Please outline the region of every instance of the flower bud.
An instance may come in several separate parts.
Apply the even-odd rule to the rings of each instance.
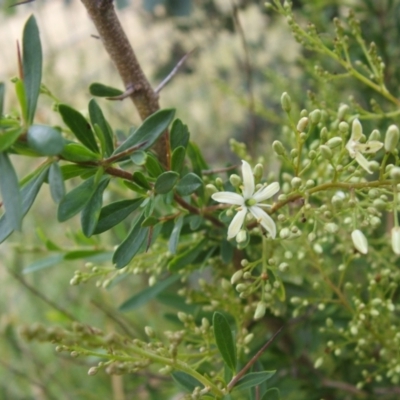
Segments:
[[[321,118],[321,111],[318,109],[314,109],[309,115],[310,120],[313,125],[317,125],[320,122]]]
[[[88,371],[88,375],[90,376],[94,376],[93,375],[97,374],[98,370],[98,368],[96,367],[91,367]]]
[[[349,109],[349,106],[345,104],[341,104],[338,110],[338,114],[337,117],[339,121],[343,120],[343,119],[345,115]]]
[[[332,151],[329,146],[324,145],[321,145],[319,149],[320,149],[321,154],[324,159],[328,160],[332,159],[333,153],[332,155]]]
[[[391,238],[392,248],[394,252],[396,255],[400,255],[400,227],[393,227],[391,231]]]
[[[246,230],[242,230],[244,229],[240,230],[238,234],[236,235],[236,239],[237,243],[242,243],[246,242],[247,238],[247,234]]]
[[[253,332],[252,334],[251,332],[250,334],[246,335],[243,340],[244,344],[248,344],[253,340],[254,336]]]
[[[281,142],[276,140],[277,141],[274,141],[272,145],[274,152],[278,155],[285,155],[286,152],[284,147],[282,143]]]
[[[323,358],[321,357],[317,359],[314,364],[314,368],[317,369],[321,367],[323,363]]]
[[[353,231],[351,235],[354,247],[356,248],[356,250],[363,254],[367,254],[368,252],[368,242],[366,238],[362,232],[357,229]]]
[[[290,232],[289,228],[284,228],[280,231],[279,235],[281,239],[285,239],[289,237],[290,236]]]
[[[238,187],[242,184],[242,179],[236,174],[231,174],[229,178],[230,182],[231,183],[233,187],[237,188]]]
[[[334,137],[330,139],[329,139],[326,143],[327,146],[332,149],[337,147],[341,145],[342,143],[342,138],[338,137]]]
[[[254,167],[253,174],[256,182],[260,182],[261,179],[263,175],[263,165],[259,163]]]
[[[379,131],[380,130],[374,129],[371,133],[368,139],[368,141],[380,141],[381,139],[381,135]]]
[[[391,178],[397,180],[399,180],[400,178],[400,167],[394,167],[390,170],[390,174],[389,172]]]
[[[258,320],[264,317],[266,310],[266,304],[263,302],[259,302],[257,305],[254,315],[254,320]]]
[[[359,120],[358,119],[354,119],[352,125],[352,137],[356,139],[354,140],[359,140],[363,134],[362,127],[362,126]]]
[[[395,125],[390,125],[386,133],[384,145],[386,153],[387,152],[394,152],[397,146],[399,139],[399,130],[397,126]]]
[[[298,132],[304,132],[308,124],[308,117],[302,117],[299,121],[296,128]]]
[[[289,113],[291,109],[291,99],[288,93],[286,92],[284,92],[281,97],[281,105],[283,110],[287,113]]]
[[[347,133],[349,130],[349,124],[347,122],[343,121],[341,121],[338,126],[340,132],[343,133]]]
[[[297,177],[295,177],[291,180],[291,184],[292,188],[297,189],[301,186],[302,182],[301,178]]]
[[[205,191],[207,196],[211,196],[213,194],[218,192],[218,189],[214,186],[216,185],[211,184],[207,184],[205,187]]]
[[[232,285],[236,284],[238,282],[242,279],[243,275],[243,270],[237,270],[232,276],[230,281]]]

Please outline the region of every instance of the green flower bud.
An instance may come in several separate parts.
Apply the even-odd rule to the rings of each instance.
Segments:
[[[310,179],[306,181],[306,186],[307,188],[311,188],[315,186],[315,184],[314,180]]]
[[[354,247],[361,253],[363,254],[367,254],[368,252],[368,242],[366,238],[362,232],[357,229],[353,231],[351,235]]]
[[[343,198],[341,196],[335,195],[334,195],[331,200],[332,204],[337,208],[341,208],[343,204]]]
[[[326,144],[327,146],[332,149],[337,147],[341,145],[343,140],[339,137],[334,137],[330,139],[326,142]]]
[[[333,153],[332,155],[332,151],[329,147],[325,145],[321,145],[319,148],[322,156],[324,159],[328,160],[332,159]]]
[[[282,156],[286,154],[286,151],[283,145],[280,141],[274,141],[272,145],[274,152],[278,155]]]
[[[344,134],[346,134],[349,130],[349,124],[347,122],[343,121],[341,121],[338,126],[339,131]]]
[[[392,248],[394,252],[396,255],[400,255],[400,227],[393,227],[391,231],[391,238]]]
[[[399,130],[397,126],[395,125],[390,125],[386,133],[384,145],[386,152],[390,152],[393,153],[397,146],[399,139]]]
[[[340,227],[336,224],[332,222],[330,223],[325,224],[324,229],[329,233],[334,233],[338,232],[339,228]]]
[[[259,163],[254,167],[253,171],[254,179],[255,177],[255,182],[260,182],[261,178],[262,180],[263,172],[263,165]]]
[[[390,176],[392,179],[399,180],[400,178],[400,167],[393,167],[390,171]]]
[[[232,276],[230,281],[232,285],[236,284],[238,282],[242,279],[243,275],[243,270],[237,270]]]
[[[278,269],[282,272],[284,272],[288,270],[289,266],[290,265],[284,262],[283,262],[279,264]]]
[[[321,367],[323,363],[323,361],[324,361],[322,357],[321,357],[317,359],[314,364],[314,368],[317,369]]]
[[[342,121],[345,115],[349,109],[349,106],[345,104],[341,104],[338,110],[338,114],[337,117],[339,121]]]
[[[258,320],[265,316],[266,308],[266,304],[263,302],[259,302],[257,305],[254,315],[254,320]]]
[[[281,105],[283,110],[287,113],[289,113],[291,110],[291,99],[288,93],[286,92],[284,92],[281,97]]]
[[[301,110],[300,115],[301,118],[309,116],[308,115],[308,111],[306,109],[302,109],[304,110]]]
[[[243,340],[244,344],[248,344],[253,340],[254,336],[253,332],[252,334],[251,332],[250,334],[246,335]]]
[[[308,158],[312,160],[314,160],[316,158],[317,154],[315,151],[316,150],[311,150],[308,154]]]
[[[326,127],[323,127],[320,132],[320,138],[322,142],[325,142],[327,140],[328,136],[328,131]],[[314,148],[318,147],[318,141],[314,141],[311,145],[310,148]]]
[[[91,367],[88,371],[88,375],[90,376],[94,376],[93,375],[97,374],[98,370],[98,368],[96,367]]]
[[[291,181],[291,185],[294,189],[298,189],[301,185],[302,183],[302,179],[298,177],[294,177]]]
[[[297,149],[293,149],[290,151],[290,155],[292,159],[296,158],[298,155],[298,151]]]
[[[240,293],[246,291],[248,287],[248,285],[243,283],[239,283],[241,284],[236,285],[236,291]]]
[[[279,235],[281,239],[286,239],[290,236],[290,232],[289,228],[284,228],[280,231]]]
[[[146,335],[150,338],[154,338],[155,337],[155,333],[153,329],[149,326],[145,326],[144,330],[145,330]]]
[[[236,235],[236,239],[237,243],[242,243],[246,242],[247,238],[247,234],[246,230],[242,230],[244,229],[240,230],[238,234]]]
[[[368,139],[368,141],[380,141],[381,139],[381,135],[379,131],[380,130],[374,129],[371,133]]]
[[[214,186],[216,185],[211,184],[207,184],[205,187],[205,191],[207,196],[209,197],[213,194],[218,192],[218,189]]]
[[[230,182],[231,183],[233,187],[237,188],[238,187],[242,184],[242,180],[241,177],[236,174],[231,174],[229,178]]]
[[[298,132],[304,132],[308,124],[308,117],[302,117],[299,121],[296,128]]]
[[[320,122],[321,118],[321,111],[318,109],[316,109],[312,111],[309,116],[310,119],[312,124],[315,125],[316,125]]]
[[[188,317],[186,313],[179,311],[177,314],[179,320],[184,323],[185,322],[187,321]]]

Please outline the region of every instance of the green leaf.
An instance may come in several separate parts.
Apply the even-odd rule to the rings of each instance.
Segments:
[[[110,204],[101,209],[97,225],[93,233],[94,234],[98,234],[106,231],[110,229],[114,226],[123,221],[134,211],[138,208],[143,201],[143,197],[138,199],[118,201]]]
[[[93,234],[97,225],[101,210],[103,201],[103,194],[110,181],[110,177],[106,177],[101,180],[91,198],[87,204],[83,209],[81,215],[81,221],[82,231],[86,237],[91,237]]]
[[[31,125],[28,130],[27,135],[27,141],[29,146],[37,152],[42,155],[48,156],[52,156],[62,153],[65,143],[65,142],[59,131],[50,126],[42,125]]]
[[[23,78],[26,96],[27,114],[27,122],[32,123],[35,114],[40,88],[42,73],[42,50],[38,27],[34,16],[32,15],[27,21],[24,27],[23,36]]]
[[[189,266],[197,257],[201,252],[205,246],[207,242],[204,238],[203,240],[198,243],[194,246],[189,248],[183,253],[176,256],[169,262],[168,267],[171,272],[176,272],[185,267]]]
[[[257,386],[269,379],[276,373],[275,369],[274,371],[270,371],[252,372],[247,374],[242,378],[237,383],[234,388],[236,390],[242,390]]]
[[[18,178],[12,164],[11,163],[7,153],[0,153],[0,191],[2,195],[3,204],[5,209],[5,216],[11,229],[14,230],[20,230],[21,228],[23,215],[22,208],[22,202]]]
[[[22,133],[24,132],[24,128],[17,126],[19,127],[14,127],[7,129],[0,127],[0,152],[3,152],[14,144]]]
[[[75,177],[80,176],[85,173],[87,173],[91,170],[94,174],[98,168],[94,167],[68,164],[69,165],[65,165],[61,166],[61,170],[64,181],[68,180]]]
[[[4,112],[4,106],[5,90],[5,86],[4,82],[0,82],[0,116],[2,116]]]
[[[201,187],[203,186],[203,182],[199,176],[193,173],[189,173],[183,177],[179,182],[176,187],[177,192],[182,196],[186,196],[191,194],[193,193]]]
[[[145,175],[140,171],[135,171],[133,174],[133,179],[134,183],[147,190],[151,190],[151,186],[148,181]]]
[[[109,253],[102,250],[75,250],[67,253],[63,256],[63,259],[68,261],[80,259],[86,259],[90,257],[97,256],[100,254]]]
[[[114,150],[113,133],[108,123],[103,114],[102,110],[93,98],[89,103],[89,108],[88,106],[89,111],[90,119],[93,126],[98,125],[102,132],[104,137],[105,147],[105,154],[107,157],[111,155]]]
[[[22,207],[22,211],[23,217],[28,212],[34,201],[47,175],[48,169],[46,168],[39,173],[40,174],[35,176],[21,188]],[[0,244],[12,233],[14,229],[10,226],[6,217],[5,213],[0,219]]]
[[[67,160],[73,162],[78,162],[97,161],[100,159],[99,154],[93,152],[86,147],[78,143],[69,143],[64,146],[63,152],[62,150],[61,156]]]
[[[187,149],[187,153],[192,163],[193,170],[198,176],[202,176],[202,170],[206,170],[209,169],[207,164],[204,159],[197,145],[193,143],[189,143],[189,145]]]
[[[17,78],[14,80],[16,95],[17,95],[17,99],[21,109],[22,118],[26,124],[27,125],[29,125],[28,117],[27,104],[27,98],[24,83],[21,79]]]
[[[64,196],[59,205],[58,209],[58,213],[57,217],[59,222],[63,222],[71,218],[78,213],[84,208],[91,198],[96,189],[96,186],[94,177],[91,177],[75,188]]]
[[[221,249],[220,247],[222,261],[226,264],[230,263],[232,260],[234,252],[234,248],[228,240],[224,239],[223,239],[221,243]]]
[[[180,173],[183,167],[185,159],[186,151],[185,147],[181,146],[179,146],[173,151],[171,159],[171,169],[176,172]]]
[[[158,176],[158,177],[155,183],[155,190],[157,194],[165,194],[172,190],[179,178],[179,174],[173,171],[167,171]]]
[[[87,147],[87,148],[96,153],[99,153],[99,149],[96,142],[95,137],[92,130],[90,125],[81,113],[69,106],[64,104],[59,104],[58,109],[64,122],[81,143]]]
[[[147,157],[147,153],[139,150],[139,151],[134,152],[130,157],[133,163],[140,166],[145,164]]]
[[[62,200],[65,194],[65,188],[63,175],[60,167],[58,162],[53,162],[50,166],[49,170],[48,181],[50,188],[50,192],[53,200],[57,204]]]
[[[281,399],[280,392],[278,388],[269,388],[264,394],[262,398],[262,400],[279,400]]]
[[[22,273],[25,274],[38,271],[44,269],[55,266],[56,265],[63,261],[63,254],[56,254],[36,261],[30,264],[25,268],[23,269]]]
[[[155,142],[162,134],[166,130],[168,126],[171,122],[175,114],[175,110],[171,109],[163,109],[165,110],[160,110],[155,113],[151,115],[143,122],[141,126],[128,136],[124,143],[121,144],[114,152],[114,154],[118,154],[127,149],[138,144],[145,143],[140,149],[142,151],[152,146]]]
[[[150,215],[143,221],[141,226],[144,227],[150,227],[154,226],[160,222],[159,219],[151,215]]]
[[[230,326],[224,315],[216,311],[213,316],[213,327],[216,344],[221,355],[227,366],[235,373],[236,369],[236,349],[231,330]]]
[[[181,120],[180,119],[176,119],[173,123],[170,132],[170,141],[171,151],[173,151],[177,148],[181,146],[185,148],[185,150],[189,142],[190,136],[187,126],[183,124]]]
[[[150,176],[156,178],[164,172],[163,168],[156,157],[155,156],[151,154],[147,154],[147,156],[145,164],[146,169]]]
[[[174,227],[171,234],[168,245],[168,248],[171,254],[176,254],[176,250],[179,242],[180,233],[183,225],[184,217],[185,216],[179,216],[175,221]]]
[[[89,87],[90,94],[94,96],[101,97],[113,97],[118,96],[124,93],[123,91],[109,86],[104,85],[100,83],[92,83]]]
[[[162,292],[174,283],[180,279],[180,275],[171,275],[166,279],[162,281],[158,282],[152,286],[145,289],[132,297],[123,303],[119,308],[120,311],[127,311],[135,309],[145,304],[152,299]]]
[[[190,375],[181,371],[176,371],[171,374],[171,375],[174,381],[189,392],[193,392],[193,390],[197,387],[203,387],[203,384],[201,383],[196,379]]]
[[[141,225],[144,219],[144,216],[139,216],[134,222],[130,231],[127,236],[124,240],[118,247],[115,252],[113,258],[113,262],[118,269],[125,267],[134,257],[139,251],[147,236],[149,228],[142,228]]]

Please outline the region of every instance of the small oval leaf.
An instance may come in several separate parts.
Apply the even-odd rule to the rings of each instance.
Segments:
[[[55,162],[50,165],[48,180],[50,188],[50,192],[53,199],[56,204],[57,204],[61,201],[65,194],[65,188],[63,175],[60,167],[58,163],[59,162]]]
[[[234,388],[236,390],[244,390],[259,385],[265,381],[271,378],[276,372],[274,369],[273,371],[269,371],[253,372],[247,374],[242,378],[238,381]]]
[[[203,182],[199,176],[193,173],[189,173],[183,177],[179,182],[176,187],[177,192],[181,195],[184,196],[190,195],[203,186]]]
[[[59,131],[50,126],[44,125],[33,125],[29,127],[27,134],[27,140],[28,144],[31,148],[37,152],[42,155],[48,156],[52,156],[62,153],[65,143],[65,142]]]
[[[177,182],[179,178],[179,174],[173,171],[167,171],[158,176],[158,177],[155,183],[155,189],[156,193],[161,194],[165,194],[171,191]]]
[[[123,91],[100,83],[93,83],[89,86],[89,90],[91,94],[91,95],[99,97],[114,97],[123,94]]]
[[[99,154],[93,152],[86,147],[78,143],[69,143],[64,146],[63,152],[62,150],[61,156],[67,160],[73,162],[78,162],[97,161],[99,158]]]

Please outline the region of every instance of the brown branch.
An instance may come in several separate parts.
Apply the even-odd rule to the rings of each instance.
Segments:
[[[137,109],[142,121],[159,109],[158,94],[154,91],[142,70],[131,45],[121,25],[114,8],[113,0],[81,0],[97,30],[106,50],[117,69],[126,89],[135,88],[129,96]],[[169,159],[168,132],[166,132],[157,142],[153,148],[157,154],[162,164],[169,167]]]
[[[228,391],[231,391],[232,389],[237,383],[254,364],[259,358],[263,353],[271,344],[282,330],[284,326],[281,326],[273,335],[262,347],[250,360],[242,369],[236,376],[234,376],[227,386]]]

